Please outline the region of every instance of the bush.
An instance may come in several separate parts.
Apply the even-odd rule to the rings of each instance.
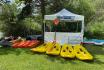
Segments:
[[[87,36],[89,38],[93,38],[104,39],[104,22],[94,22],[96,23],[91,23],[87,25],[86,30],[85,36]]]
[[[17,17],[18,14],[15,4],[12,5],[6,4],[4,5],[3,6],[3,12],[1,16],[0,17],[0,31],[2,31],[3,32],[5,36],[11,36],[9,35],[18,36],[25,36],[35,34],[40,34],[41,32],[41,24],[37,24],[40,22],[36,22],[34,17],[29,17],[22,20],[18,20]]]
[[[8,23],[4,25],[5,24],[0,24],[2,25],[1,30],[3,33],[4,31],[5,36],[11,36],[9,35],[18,36],[25,36],[35,34],[41,34],[41,25],[36,22],[32,19],[31,18],[27,18],[22,21],[19,21],[15,23],[10,24]]]
[[[22,34],[24,36],[35,34],[41,34],[41,25],[31,18],[25,18],[24,20],[18,23],[19,28],[18,26],[17,31],[18,32],[18,28],[22,30],[19,31],[22,31],[18,33],[20,34]],[[17,35],[18,35],[18,34],[17,33]]]

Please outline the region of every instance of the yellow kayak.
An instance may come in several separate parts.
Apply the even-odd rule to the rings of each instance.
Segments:
[[[63,57],[74,58],[75,56],[74,50],[72,45],[68,44],[64,44],[62,47],[60,55],[61,56]]]
[[[76,57],[77,58],[81,60],[93,60],[93,56],[81,45],[77,44],[79,45],[75,45],[74,50]]]
[[[49,46],[47,49],[46,54],[55,55],[59,55],[61,49],[61,45],[57,43],[53,43],[53,45]]]
[[[48,47],[53,43],[50,42],[46,43],[45,43],[35,48],[30,49],[35,52],[41,52],[39,53],[46,52],[47,47]]]

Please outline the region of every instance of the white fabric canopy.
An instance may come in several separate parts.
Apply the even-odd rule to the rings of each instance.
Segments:
[[[57,42],[61,44],[67,43],[76,44],[81,44],[79,43],[83,42],[84,28],[84,16],[75,14],[70,12],[71,11],[69,11],[65,9],[61,10],[60,12],[50,15],[46,15],[44,16],[44,20],[55,20],[57,18],[61,21],[69,22],[80,21],[81,21],[82,25],[81,24],[82,29],[81,27],[81,32],[75,33],[76,32],[71,33],[73,32],[56,32],[57,33],[57,34],[55,34],[55,32],[49,32],[44,32],[44,41],[49,42],[53,41],[55,36],[56,35],[56,41]],[[45,31],[45,29],[43,30]]]
[[[57,18],[60,20],[67,21],[84,21],[84,16],[75,14],[70,12],[71,11],[65,10],[67,9],[63,9],[59,12],[51,15],[45,15],[44,18],[46,20],[53,20]]]

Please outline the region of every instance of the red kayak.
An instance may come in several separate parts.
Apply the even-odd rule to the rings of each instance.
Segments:
[[[25,48],[26,47],[32,42],[30,41],[26,41],[22,46]]]
[[[12,46],[13,48],[17,48],[17,45],[21,44],[18,42],[16,44],[15,42]]]
[[[23,44],[27,43],[25,42],[27,41],[23,41],[21,42],[16,46],[19,47],[23,47]]]
[[[35,40],[36,41],[31,41],[31,43],[27,46],[30,47],[36,47],[39,43],[39,41]]]
[[[31,40],[33,41],[27,40],[29,41],[24,41],[16,43],[15,43],[11,46],[14,48],[29,48],[37,46],[39,43],[39,41],[37,40]]]

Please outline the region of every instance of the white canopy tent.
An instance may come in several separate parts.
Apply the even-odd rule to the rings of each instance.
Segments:
[[[69,10],[64,9],[59,12],[55,14],[49,15],[45,15],[45,20],[54,20],[55,18],[59,18],[60,20],[71,21],[84,21],[84,16],[75,14],[68,11]]]
[[[84,16],[75,14],[70,12],[71,11],[65,10],[67,9],[63,9],[59,12],[51,15],[46,15],[44,16],[44,20],[51,20],[51,21],[57,18],[61,21],[60,22],[62,21],[69,22],[81,21],[82,23],[82,24],[81,28],[82,26],[81,31],[80,33],[76,33],[64,32],[57,32],[56,38],[57,42],[62,43],[60,44],[67,43],[79,43],[83,41],[84,29]],[[45,38],[44,36],[45,40],[46,41],[53,41],[54,33],[56,32],[44,32],[45,36],[44,34]],[[66,36],[66,40],[65,38]]]

